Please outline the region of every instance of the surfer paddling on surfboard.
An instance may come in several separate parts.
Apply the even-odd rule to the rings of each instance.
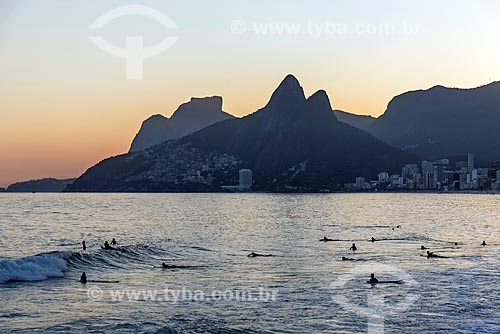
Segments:
[[[434,252],[427,251],[427,258],[448,258],[448,257],[435,254]]]
[[[83,272],[79,281],[80,282],[83,284],[86,284],[87,282],[96,283],[119,283],[119,281],[97,280],[88,280],[85,272]]]
[[[403,281],[399,280],[390,280],[380,281],[376,278],[375,277],[375,276],[372,272],[370,280],[366,282],[371,284],[373,285],[376,284],[403,284]]]
[[[246,256],[249,257],[271,257],[274,255],[270,254],[261,254],[253,252],[252,252]]]

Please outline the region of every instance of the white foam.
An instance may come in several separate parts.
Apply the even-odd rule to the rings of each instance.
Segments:
[[[4,283],[10,281],[37,281],[44,280],[48,278],[60,277],[64,277],[64,272],[67,268],[66,259],[73,253],[69,252],[52,252],[13,260],[5,259],[0,259],[0,283]]]

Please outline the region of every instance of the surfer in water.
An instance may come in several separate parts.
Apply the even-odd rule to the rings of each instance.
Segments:
[[[355,244],[354,242],[350,248],[350,250],[355,251],[357,250],[357,248]]]
[[[251,257],[270,257],[274,255],[271,254],[266,254],[268,255],[263,254],[259,254],[254,252],[252,252],[246,256]]]
[[[427,251],[427,258],[447,258],[446,256],[442,256],[432,253],[434,252]]]
[[[112,245],[116,245],[117,243],[114,237],[111,242]]]
[[[105,241],[104,246],[100,246],[103,248],[101,249],[108,250],[115,250],[115,248],[111,247],[108,241]]]
[[[355,259],[351,258],[347,258],[343,256],[341,257],[342,261],[358,261]]]
[[[421,248],[421,250],[425,250],[428,249],[428,248],[422,245]]]
[[[372,272],[371,277],[369,281],[369,283],[374,284],[379,282],[377,278],[376,279],[374,275]]]
[[[318,241],[326,242],[333,241],[335,240],[328,238],[327,238],[325,235],[323,238]]]
[[[80,282],[83,284],[86,284],[87,282],[98,283],[119,283],[119,281],[105,280],[88,280],[85,272],[83,272],[79,281]]]
[[[371,239],[372,244],[373,243],[377,240],[373,237]]]
[[[87,282],[87,277],[85,272],[83,272],[81,276],[80,281],[82,284],[86,284]]]
[[[86,242],[84,241],[82,241],[82,247],[84,251],[85,251],[87,247],[86,246]]]
[[[486,246],[487,245],[485,241],[483,241],[481,245],[482,246]]]
[[[177,269],[190,268],[190,266],[178,265],[169,265],[165,263],[162,263],[161,266],[162,269]]]

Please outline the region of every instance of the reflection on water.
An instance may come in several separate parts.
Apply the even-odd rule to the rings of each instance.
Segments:
[[[419,296],[409,309],[385,319],[385,333],[500,333],[499,302],[500,196],[457,194],[332,194],[310,195],[234,194],[0,194],[0,282],[17,281],[0,284],[0,332],[41,333],[93,332],[152,333],[333,333],[358,333],[367,331],[367,318],[333,300],[334,295],[344,295],[351,304],[365,306],[374,296],[385,295],[384,303],[395,307],[409,294]],[[215,291],[234,291],[258,293],[261,288],[277,291],[276,301],[247,300],[158,300],[111,301],[111,294],[118,290],[151,290],[164,291],[166,287],[173,291],[202,291],[208,295]],[[381,284],[377,286],[366,284],[371,267],[380,280],[396,280],[407,273],[417,284]],[[86,287],[77,282],[83,270],[90,279],[119,280],[118,284],[89,283]],[[114,237],[118,240],[118,251],[102,251],[99,244]],[[447,258],[427,259],[421,245]],[[89,299],[89,289],[97,286],[102,293],[102,299]],[[247,254],[253,251],[276,256],[248,258]],[[339,289],[332,289],[331,284],[350,277]],[[82,240],[87,240],[87,252],[80,249]],[[324,236],[339,241],[319,242]],[[356,243],[357,252],[348,251],[352,243]],[[484,239],[489,244],[485,247],[479,245]],[[162,270],[162,262],[172,267]]]

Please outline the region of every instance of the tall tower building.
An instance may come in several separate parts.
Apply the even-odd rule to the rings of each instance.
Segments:
[[[468,171],[470,172],[475,168],[474,164],[475,164],[474,158],[474,154],[473,153],[469,153],[468,156]]]
[[[239,172],[239,190],[250,190],[250,189],[252,185],[252,170],[248,169],[241,169]]]

